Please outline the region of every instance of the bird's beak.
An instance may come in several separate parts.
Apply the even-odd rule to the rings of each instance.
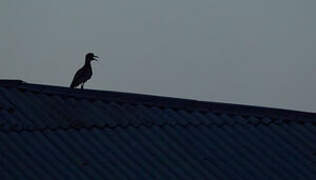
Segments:
[[[98,56],[94,56],[93,60],[94,60],[98,61],[99,60],[95,58],[100,58]]]

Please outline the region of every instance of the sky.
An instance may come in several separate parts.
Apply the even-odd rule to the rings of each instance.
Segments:
[[[312,112],[316,112],[316,70],[316,10],[316,1],[312,0],[157,0],[35,0],[23,1],[19,0],[0,0],[0,79],[19,79],[29,83],[63,86],[69,86],[75,72],[83,65],[85,53],[92,52],[101,57],[101,61],[92,64],[94,75],[84,86],[88,89],[108,90],[210,101],[271,107]]]

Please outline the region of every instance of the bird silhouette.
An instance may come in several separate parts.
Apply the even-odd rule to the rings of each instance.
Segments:
[[[95,59],[100,57],[96,56],[92,53],[87,53],[85,57],[85,63],[83,67],[78,70],[75,74],[72,82],[70,86],[70,88],[74,88],[80,85],[81,85],[81,89],[85,88],[84,87],[84,83],[89,80],[92,76],[93,73],[92,72],[91,62],[94,60],[98,61]]]

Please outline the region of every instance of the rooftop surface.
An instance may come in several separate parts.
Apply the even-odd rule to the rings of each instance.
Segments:
[[[33,96],[40,95],[44,95],[47,97],[59,97],[66,100],[80,100],[87,101],[91,103],[95,102],[112,103],[122,105],[142,106],[163,109],[171,109],[175,111],[185,111],[189,113],[193,112],[206,113],[211,112],[217,114],[225,114],[233,117],[234,115],[248,117],[252,116],[259,119],[270,118],[273,120],[292,121],[305,122],[310,122],[315,123],[316,113],[306,112],[273,108],[253,106],[246,105],[211,102],[192,100],[176,98],[155,96],[130,93],[126,93],[109,91],[91,90],[71,89],[67,87],[52,86],[26,83],[20,80],[0,80],[0,87],[5,88],[13,88],[13,91],[17,91],[21,94],[29,94]],[[4,94],[8,94],[6,92],[2,91]],[[6,110],[15,110],[10,108]],[[11,107],[10,105],[6,107]]]
[[[0,80],[0,175],[6,179],[186,179],[277,179],[316,179],[316,114],[311,113],[262,107],[210,102],[118,92],[73,89],[54,86],[31,84],[18,80]]]

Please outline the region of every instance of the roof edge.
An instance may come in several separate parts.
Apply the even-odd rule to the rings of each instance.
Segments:
[[[162,108],[171,108],[177,110],[196,111],[205,112],[224,113],[229,115],[250,116],[254,116],[259,118],[263,118],[267,117],[272,118],[286,120],[293,120],[301,122],[309,121],[315,124],[316,120],[316,113],[282,109],[247,105],[235,104],[216,102],[211,102],[188,99],[184,99],[178,98],[157,96],[132,93],[127,93],[110,91],[73,89],[66,87],[46,85],[26,83],[20,80],[0,80],[0,86],[9,87],[14,87],[22,90],[26,90],[37,93],[42,93],[50,95],[58,95],[71,98],[80,98],[94,100],[96,99],[111,102],[131,104],[138,104]]]
[[[22,84],[23,83],[25,83],[21,80],[9,79],[5,79],[1,80],[0,78],[0,86],[11,87],[16,87]]]

